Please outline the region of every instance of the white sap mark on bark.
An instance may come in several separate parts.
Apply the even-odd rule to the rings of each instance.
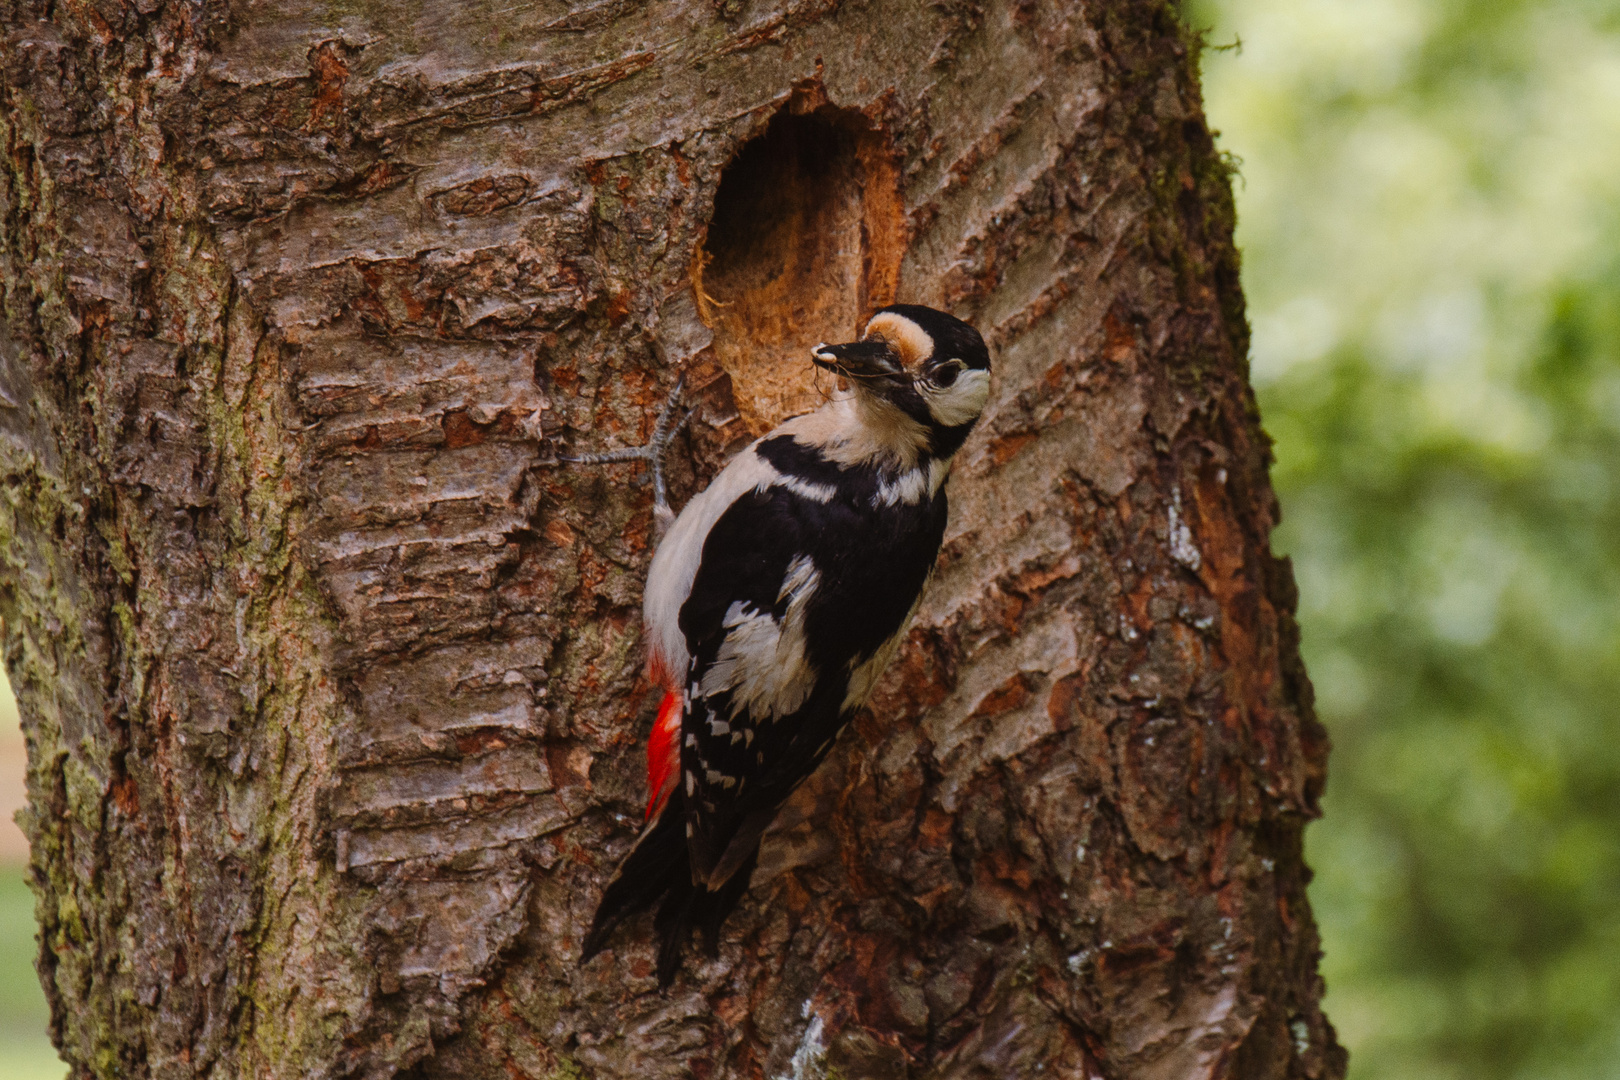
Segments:
[[[1181,491],[1177,488],[1172,490],[1172,500],[1168,509],[1168,538],[1172,557],[1190,569],[1196,571],[1201,567],[1202,560],[1201,553],[1194,542],[1190,527],[1185,523],[1182,514]]]
[[[810,1020],[789,1064],[790,1071],[779,1076],[777,1080],[822,1080],[826,1075],[825,1061],[826,1047],[823,1041],[824,1025],[822,1018],[811,1013],[811,1003],[807,1000],[804,1004],[802,1012]]]

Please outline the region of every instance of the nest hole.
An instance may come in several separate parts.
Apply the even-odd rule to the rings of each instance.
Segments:
[[[713,332],[717,362],[731,376],[738,412],[755,435],[821,403],[808,353],[817,342],[852,340],[874,310],[894,301],[904,246],[904,219],[897,166],[884,135],[860,114],[827,106],[812,109],[789,106],[743,147],[722,174],[706,239],[692,273],[700,313]]]

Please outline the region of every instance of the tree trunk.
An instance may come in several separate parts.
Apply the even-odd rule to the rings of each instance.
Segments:
[[[1196,43],[1164,0],[1049,2],[382,0],[8,0],[4,46],[0,371],[6,657],[30,744],[30,833],[53,1035],[78,1077],[1163,1077],[1339,1077],[1344,1058],[1322,1013],[1300,830],[1317,809],[1327,747],[1296,652],[1292,574],[1267,548],[1276,513],[1251,392],[1228,174],[1200,113]],[[655,990],[646,920],[582,970],[577,948],[604,882],[638,830],[654,692],[642,673],[639,590],[653,541],[648,488],[634,470],[560,469],[555,456],[640,442],[679,370],[698,409],[673,465],[677,505],[753,435],[820,400],[805,346],[851,333],[874,307],[898,298],[948,308],[982,329],[996,359],[992,404],[956,466],[947,546],[904,650],[868,711],[780,816],[717,958],[693,957],[669,993]]]

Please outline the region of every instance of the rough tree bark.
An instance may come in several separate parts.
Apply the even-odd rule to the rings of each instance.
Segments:
[[[1338,1077],[1344,1058],[1322,1013],[1300,830],[1317,809],[1327,747],[1296,652],[1292,574],[1267,548],[1276,513],[1252,394],[1227,171],[1201,116],[1196,45],[1165,0],[911,2],[878,0],[6,0],[0,118],[0,450],[5,648],[29,739],[32,857],[53,1034],[78,1077],[198,1077]],[[753,433],[818,400],[803,346],[853,331],[864,312],[894,298],[941,305],[977,323],[997,357],[993,403],[955,470],[947,549],[908,643],[873,706],[779,820],[717,960],[694,959],[669,994],[655,991],[645,923],[583,971],[574,958],[601,885],[637,829],[653,693],[641,674],[639,591],[650,548],[649,492],[635,475],[555,469],[555,454],[638,442],[679,368],[699,412],[676,457],[676,496],[689,495]]]

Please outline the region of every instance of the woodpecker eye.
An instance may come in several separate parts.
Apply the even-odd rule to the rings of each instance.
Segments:
[[[956,361],[951,361],[937,367],[931,372],[929,379],[932,385],[938,388],[948,388],[953,385],[962,369],[962,365]]]

